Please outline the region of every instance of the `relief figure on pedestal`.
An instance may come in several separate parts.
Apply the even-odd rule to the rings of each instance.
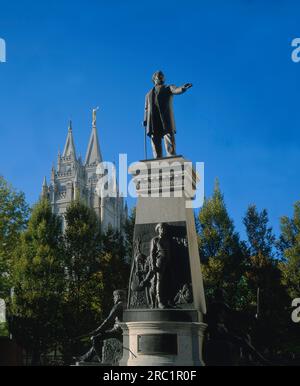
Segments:
[[[135,238],[134,256],[130,281],[130,289],[128,307],[138,309],[155,309],[180,308],[193,303],[193,295],[190,283],[191,279],[188,250],[186,236],[186,230],[185,226],[179,225],[170,225],[167,223],[160,223],[156,224],[147,224],[138,226]]]

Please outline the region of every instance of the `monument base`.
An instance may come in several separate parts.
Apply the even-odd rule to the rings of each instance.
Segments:
[[[77,362],[73,365],[70,366],[72,367],[95,367],[104,366],[99,362]]]
[[[203,366],[202,351],[204,332],[206,328],[206,324],[198,321],[198,312],[194,310],[125,310],[124,323],[121,324],[123,331],[123,357],[120,362],[120,366]]]
[[[115,338],[104,339],[102,350],[102,362],[96,361],[95,362],[96,354],[94,356],[91,361],[86,362],[82,361],[77,361],[75,365],[72,366],[119,366],[119,362],[122,357],[122,354],[123,346],[121,341]]]
[[[206,307],[192,200],[195,195],[196,184],[199,179],[191,164],[180,155],[161,160],[146,160],[132,166],[129,171],[132,175],[138,197],[134,233],[134,246],[128,298],[128,310],[124,311],[122,327],[123,331],[123,356],[119,365],[132,366],[203,366],[202,347],[206,326],[203,322],[203,316],[206,312]]]

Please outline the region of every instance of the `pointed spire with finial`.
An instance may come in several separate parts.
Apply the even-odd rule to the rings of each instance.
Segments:
[[[93,109],[92,112],[92,119],[93,117],[92,122],[92,126],[95,127],[96,127],[97,112],[99,109],[99,107],[97,107]]]
[[[102,162],[102,158],[99,143],[97,130],[96,123],[96,112],[98,111],[99,107],[93,109],[93,111],[92,130],[89,143],[87,150],[85,162],[85,165],[90,165],[97,164],[100,162]]]
[[[76,154],[74,142],[72,130],[72,121],[70,120],[69,122],[67,139],[66,142],[63,154],[63,157],[67,157],[73,154],[74,158],[76,158]]]
[[[48,187],[46,177],[45,175],[44,178],[42,188],[42,198],[47,198],[48,194]]]
[[[53,163],[51,171],[51,181],[54,181],[55,179],[55,168]]]
[[[57,160],[57,171],[60,172],[61,157],[60,149],[58,149]]]

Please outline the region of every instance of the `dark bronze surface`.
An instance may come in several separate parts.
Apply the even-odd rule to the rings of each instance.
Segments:
[[[153,151],[153,157],[156,159],[162,157],[162,140],[164,141],[165,149],[168,156],[174,156],[176,153],[176,148],[175,139],[176,129],[173,108],[173,96],[182,94],[192,87],[192,83],[187,83],[182,86],[178,87],[174,85],[165,85],[165,78],[162,71],[158,71],[153,74],[152,80],[155,86],[147,93],[145,101],[144,119],[143,124],[146,131],[146,135],[150,137]]]

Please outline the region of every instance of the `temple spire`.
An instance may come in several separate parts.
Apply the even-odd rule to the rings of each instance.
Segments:
[[[55,181],[55,169],[54,165],[52,165],[51,174],[51,181]]]
[[[96,113],[99,108],[98,107],[94,109],[93,108],[93,112],[92,117],[93,115],[92,124],[92,130],[86,155],[85,164],[86,165],[92,165],[97,164],[100,162],[102,162],[102,158],[100,149],[98,136],[96,124]]]
[[[48,187],[46,177],[45,175],[43,182],[42,189],[42,198],[47,198],[48,194]]]
[[[72,130],[72,121],[70,120],[69,122],[68,133],[64,150],[63,155],[63,157],[67,157],[73,154],[74,158],[76,158],[76,154],[74,142]]]
[[[92,112],[92,118],[93,116],[92,122],[92,126],[95,127],[96,127],[97,112],[99,109],[99,107],[97,107],[93,109]]]

